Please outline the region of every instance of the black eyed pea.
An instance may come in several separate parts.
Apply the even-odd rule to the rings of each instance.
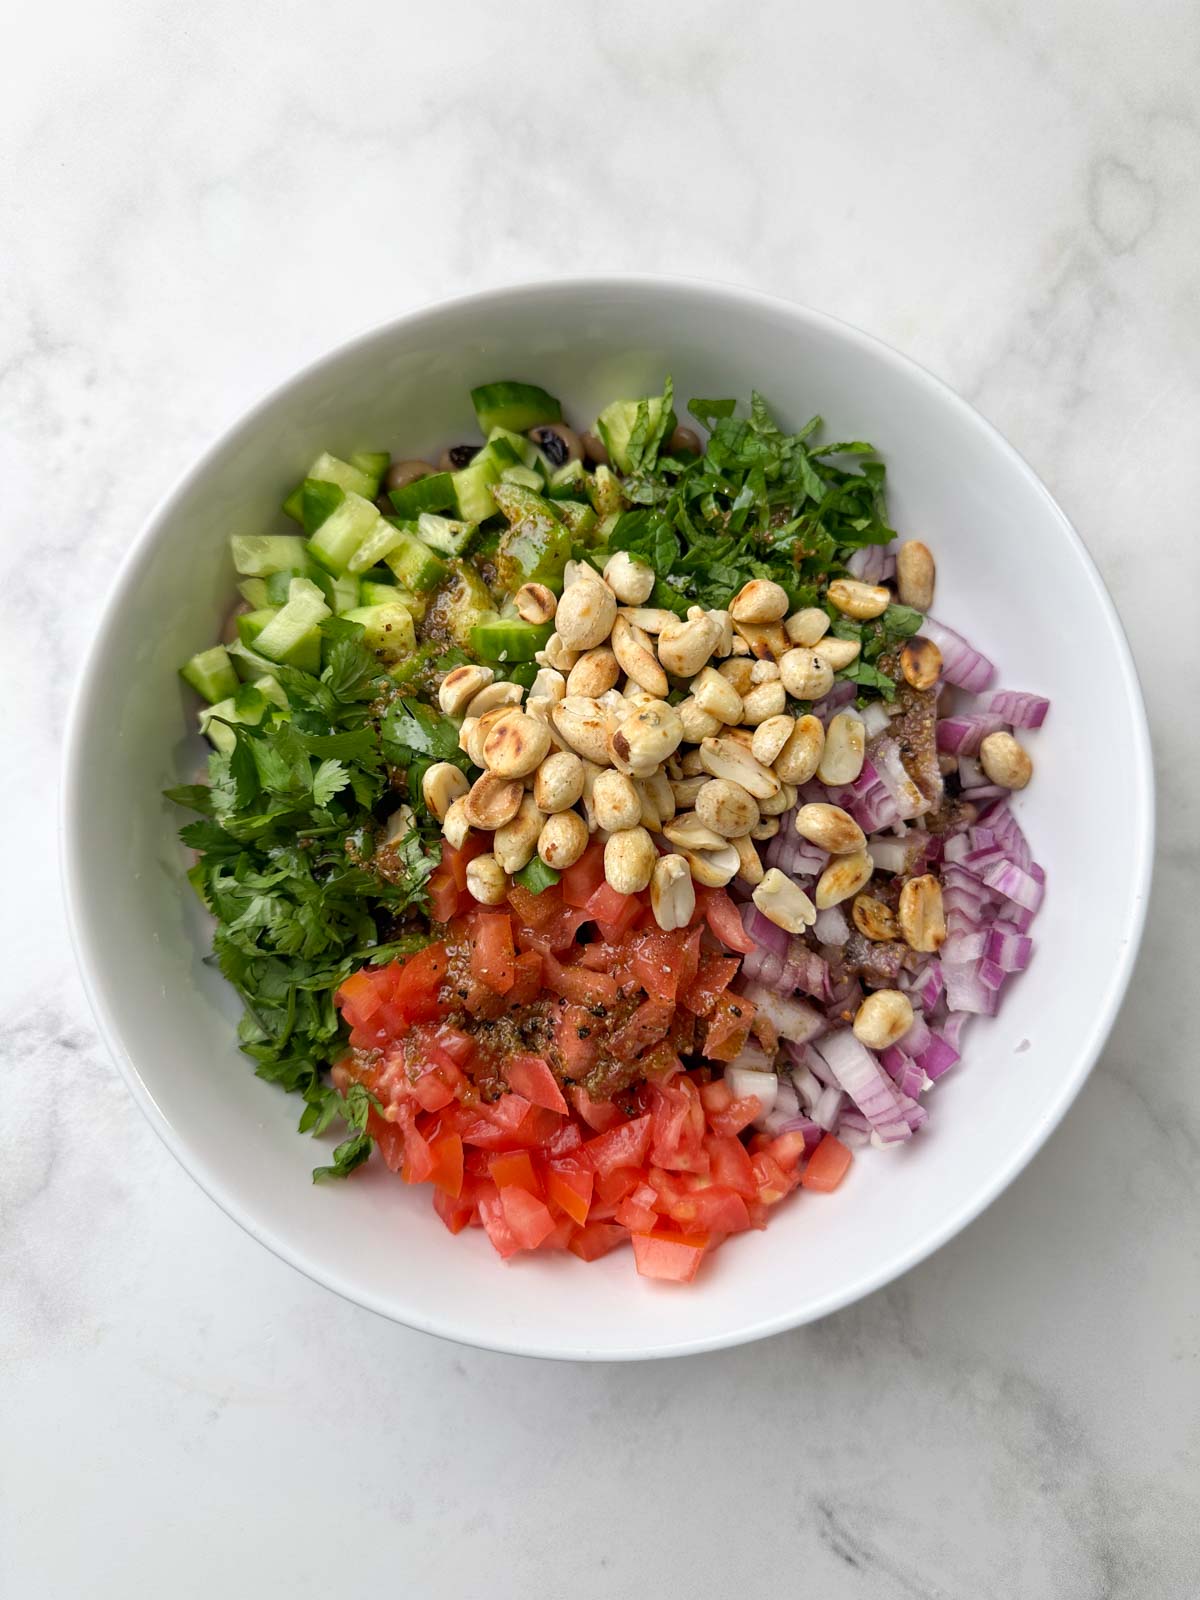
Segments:
[[[785,746],[795,725],[795,720],[790,715],[778,714],[766,718],[759,722],[755,729],[751,746],[752,754],[765,765],[772,766]]]
[[[779,817],[795,808],[798,797],[798,790],[795,785],[783,782],[779,795],[759,801],[761,814],[765,817]]]
[[[864,851],[866,843],[864,832],[857,822],[843,808],[827,803],[807,803],[797,811],[794,826],[799,835],[832,855],[846,855]]]
[[[786,743],[773,764],[773,769],[783,782],[799,785],[806,783],[815,775],[824,748],[825,731],[820,719],[811,714],[807,714],[797,719]]]
[[[608,749],[611,716],[592,698],[568,696],[552,708],[551,719],[555,729],[569,748],[582,758],[603,766],[612,765]]]
[[[826,785],[841,786],[853,783],[860,775],[864,762],[866,737],[864,724],[860,718],[849,712],[842,712],[832,717],[826,730],[825,743],[816,776]]]
[[[443,837],[456,849],[461,848],[470,830],[470,823],[467,811],[465,796],[455,800],[450,806],[442,823]]]
[[[799,700],[818,701],[828,693],[833,683],[833,670],[812,648],[796,648],[788,651],[780,661],[782,682],[788,694]]]
[[[736,656],[722,662],[716,670],[718,674],[726,679],[736,691],[739,698],[750,691],[755,681],[753,675],[756,660],[748,656]]]
[[[913,1008],[907,996],[898,990],[882,988],[867,996],[859,1007],[854,1019],[852,1031],[859,1042],[871,1049],[883,1050],[897,1043],[910,1029],[914,1020]]]
[[[545,820],[544,815],[537,806],[531,794],[525,793],[522,797],[518,810],[513,818],[494,832],[493,849],[503,869],[511,874],[519,871],[533,859]]]
[[[575,810],[564,810],[548,817],[542,826],[537,845],[538,854],[545,865],[557,871],[565,870],[579,860],[588,844],[589,831],[582,817]]]
[[[816,908],[806,892],[777,868],[771,868],[754,889],[752,897],[755,907],[768,919],[792,935],[800,935],[816,921]]]
[[[727,843],[721,849],[692,852],[686,850],[682,852],[696,883],[708,888],[723,888],[739,874],[740,864],[738,853],[732,844]]]
[[[498,681],[485,686],[476,693],[468,704],[466,715],[473,717],[481,717],[493,710],[519,705],[524,696],[524,690],[520,684],[508,681]]]
[[[720,638],[720,625],[702,611],[684,621],[679,621],[663,629],[659,635],[658,653],[660,664],[670,676],[686,679],[694,677],[709,661]]]
[[[443,450],[438,461],[438,471],[443,472],[453,472],[461,470],[467,466],[478,452],[480,447],[474,444],[459,444]]]
[[[496,905],[503,903],[508,893],[508,880],[505,872],[494,853],[486,853],[474,858],[468,865],[466,872],[466,888],[473,898],[481,904]]]
[[[699,744],[703,739],[717,734],[724,725],[717,717],[704,709],[693,695],[688,695],[676,707],[683,730],[683,739],[690,744]]]
[[[835,672],[848,666],[859,656],[861,649],[861,641],[856,639],[849,640],[828,636],[818,641],[812,648],[813,655]]]
[[[458,717],[466,715],[469,703],[482,690],[493,683],[494,675],[492,669],[476,664],[467,664],[452,669],[443,679],[438,692],[438,701],[441,709],[447,716]]]
[[[785,628],[788,639],[794,645],[811,647],[824,637],[830,627],[830,620],[826,612],[820,608],[805,608],[786,619]]]
[[[650,834],[643,828],[637,826],[611,833],[604,847],[605,878],[610,887],[623,894],[637,893],[648,887],[658,856]]]
[[[786,591],[778,584],[770,580],[754,579],[744,585],[730,603],[729,610],[733,622],[760,624],[779,622],[786,616],[789,602]]]
[[[654,866],[650,884],[651,908],[658,926],[667,932],[688,926],[695,909],[695,891],[688,863],[682,855],[672,853],[660,857]]]
[[[519,588],[514,597],[514,602],[518,615],[524,620],[532,624],[544,624],[554,618],[558,601],[552,590],[540,583],[526,583]]]
[[[598,774],[592,789],[592,807],[596,825],[602,831],[615,832],[640,826],[642,817],[642,802],[633,779],[613,769]]]
[[[920,691],[928,690],[934,687],[940,678],[943,662],[940,649],[932,640],[918,636],[906,640],[901,648],[900,661],[902,674],[910,686]]]
[[[510,822],[516,817],[525,797],[522,784],[518,780],[505,779],[495,774],[485,773],[473,785],[463,802],[466,819],[471,827],[493,833]]]
[[[751,833],[747,833],[733,839],[729,842],[738,856],[739,864],[737,876],[753,886],[762,881],[765,870]]]
[[[841,613],[860,620],[868,620],[881,615],[891,601],[890,591],[881,586],[868,584],[855,579],[844,579],[838,578],[829,584],[827,594],[829,600]]]
[[[654,653],[649,634],[629,621],[625,615],[618,613],[614,621],[609,644],[617,662],[632,683],[645,693],[656,698],[665,699],[669,689],[668,680]]]
[[[607,449],[597,434],[590,430],[585,430],[580,436],[580,442],[588,461],[596,465],[608,465],[609,459]]]
[[[584,457],[584,446],[579,436],[569,427],[562,423],[540,425],[528,431],[528,436],[557,471],[571,461],[582,461]]]
[[[548,814],[558,813],[573,807],[583,795],[585,772],[583,761],[574,752],[563,750],[548,754],[538,768],[534,779],[533,794],[535,802],[540,810]]]
[[[738,690],[723,671],[707,665],[693,680],[690,686],[691,696],[704,713],[724,724],[736,724],[742,718],[742,691]]]
[[[617,551],[604,566],[603,577],[618,601],[625,605],[638,606],[648,599],[654,588],[655,574],[652,567],[632,557],[625,551]]]
[[[460,768],[448,762],[437,762],[427,768],[422,778],[422,795],[427,809],[439,822],[443,822],[452,804],[467,794],[470,786],[467,778]]]
[[[700,438],[694,429],[686,425],[677,425],[670,436],[667,446],[668,453],[673,456],[684,454],[699,455],[703,453]]]
[[[738,740],[728,736],[705,739],[700,746],[702,766],[712,777],[726,779],[738,784],[760,802],[778,795],[782,786],[781,781],[773,770],[755,759],[750,750]]]
[[[913,950],[923,953],[932,953],[938,950],[945,941],[947,932],[941,886],[934,876],[928,874],[906,881],[901,890],[897,918],[903,938]]]
[[[616,614],[616,601],[612,591],[591,569],[587,569],[590,576],[580,578],[566,589],[559,601],[555,619],[556,635],[568,649],[578,651],[590,650],[604,643],[609,637]]]
[[[695,807],[696,815],[702,823],[726,839],[735,839],[750,832],[760,819],[760,809],[754,797],[738,783],[727,779],[711,778],[698,792]]]
[[[934,559],[927,546],[922,541],[912,540],[901,544],[896,559],[896,576],[898,597],[902,603],[922,612],[927,612],[932,605],[936,575]]]
[[[434,474],[436,470],[431,464],[422,460],[406,459],[391,463],[384,476],[383,487],[387,490],[399,490],[420,479]],[[394,506],[389,502],[388,514],[394,513]]]
[[[743,697],[743,711],[741,721],[744,726],[755,727],[768,719],[784,713],[787,699],[785,689],[779,677],[754,685],[748,694]]]
[[[627,765],[632,776],[648,777],[676,750],[683,738],[683,725],[677,710],[663,700],[635,711],[621,723],[611,737],[609,748],[614,760]]]
[[[1011,734],[1006,732],[994,732],[983,739],[980,748],[980,761],[986,775],[992,783],[1010,790],[1023,789],[1030,781],[1033,771],[1033,764],[1027,752]]]
[[[521,711],[512,710],[497,720],[486,737],[483,748],[484,762],[488,770],[509,778],[522,778],[534,772],[551,751],[550,731],[545,725]]]
[[[826,867],[818,880],[815,893],[815,903],[819,910],[827,909],[857,894],[870,880],[875,866],[871,857],[864,849],[856,852],[835,857]]]
[[[568,674],[566,682],[566,693],[570,696],[583,696],[598,698],[614,687],[620,675],[620,668],[614,652],[606,646],[599,646],[583,652]]]
[[[562,673],[552,668],[540,667],[530,688],[527,699],[543,698],[556,702],[566,696],[566,679]]]

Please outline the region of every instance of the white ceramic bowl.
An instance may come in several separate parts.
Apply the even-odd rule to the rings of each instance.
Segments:
[[[82,673],[67,738],[64,824],[66,889],[80,962],[101,1029],[136,1098],[173,1153],[223,1208],[273,1251],[346,1297],[417,1328],[497,1350],[568,1358],[636,1358],[698,1351],[760,1337],[829,1313],[894,1278],[960,1230],[1019,1173],[1075,1097],[1108,1034],[1134,962],[1147,896],[1152,844],[1151,764],[1139,686],[1115,611],[1079,538],[1034,473],[984,420],[937,379],[875,340],[823,315],[743,290],[670,280],[565,281],[489,292],[411,315],[359,338],[290,380],[235,425],[182,480],[143,529],[122,568]],[[1053,697],[1045,729],[1031,737],[1037,779],[1014,806],[1049,877],[1032,969],[1010,986],[1000,1017],[971,1025],[964,1061],[929,1096],[929,1128],[900,1152],[864,1151],[835,1196],[798,1195],[769,1225],[721,1250],[687,1291],[638,1279],[627,1251],[593,1264],[538,1256],[503,1266],[479,1230],[450,1238],[421,1191],[401,1187],[377,1162],[346,1185],[313,1187],[308,1176],[322,1149],[295,1132],[298,1103],[257,1079],[233,1040],[238,1005],[219,975],[203,964],[209,929],[183,877],[178,811],[159,798],[163,785],[190,780],[200,754],[177,664],[215,637],[233,592],[227,536],[271,528],[282,496],[318,451],[381,447],[414,457],[475,433],[467,389],[505,376],[536,381],[563,398],[567,416],[583,427],[610,398],[657,391],[669,371],[680,396],[746,395],[756,386],[792,427],[819,410],[834,437],[870,438],[887,456],[894,526],[928,541],[939,563],[937,613],[998,662],[1000,683]]]

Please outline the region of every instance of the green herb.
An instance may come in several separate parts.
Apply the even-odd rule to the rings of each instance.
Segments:
[[[545,864],[536,854],[531,861],[514,875],[514,881],[536,895],[559,882],[560,874]]]

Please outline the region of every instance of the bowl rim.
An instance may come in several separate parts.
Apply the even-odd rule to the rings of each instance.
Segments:
[[[628,1361],[690,1355],[752,1342],[822,1318],[887,1285],[923,1261],[971,1223],[1017,1178],[1058,1125],[1092,1071],[1112,1029],[1132,978],[1149,906],[1155,833],[1154,772],[1145,702],[1127,634],[1094,561],[1074,525],[1029,463],[986,417],[945,381],[890,344],[843,319],[793,300],[735,283],[665,272],[661,274],[564,275],[515,281],[432,302],[371,326],[323,351],[270,388],[215,435],[154,506],[115,571],[75,678],[65,725],[59,804],[59,860],[69,935],[87,998],[106,1048],[151,1126],[185,1171],[248,1234],[313,1281],[386,1319],[466,1346],[521,1356],[566,1360]],[[817,327],[867,351],[935,394],[983,432],[1039,497],[1076,551],[1108,631],[1133,721],[1132,764],[1134,835],[1127,843],[1133,858],[1131,904],[1124,910],[1130,934],[1119,953],[1105,999],[1047,1111],[959,1207],[917,1241],[800,1311],[738,1321],[719,1334],[601,1352],[559,1343],[507,1339],[501,1334],[484,1335],[454,1319],[405,1310],[309,1261],[301,1250],[266,1226],[209,1170],[205,1158],[163,1112],[127,1050],[93,964],[84,926],[82,857],[86,794],[79,749],[90,702],[100,680],[97,669],[122,614],[125,600],[179,501],[208,470],[216,455],[293,389],[350,353],[415,325],[489,302],[498,308],[555,292],[612,295],[666,290],[703,300],[738,301],[791,322]]]

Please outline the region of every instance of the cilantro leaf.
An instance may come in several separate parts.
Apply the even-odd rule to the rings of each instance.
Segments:
[[[332,1165],[321,1166],[313,1169],[312,1177],[315,1184],[345,1178],[370,1158],[374,1145],[372,1137],[364,1133],[351,1135],[334,1149]]]
[[[325,808],[331,798],[349,784],[348,772],[341,762],[335,759],[325,759],[317,769],[312,778],[312,790],[314,805]]]

